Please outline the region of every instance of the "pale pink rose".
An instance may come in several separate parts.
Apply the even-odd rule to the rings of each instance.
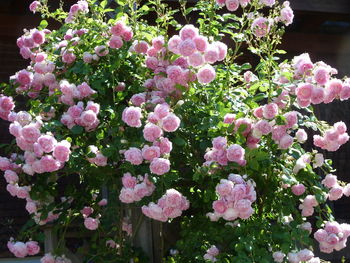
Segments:
[[[279,251],[275,252],[274,252],[272,256],[273,256],[274,261],[277,263],[282,263],[285,256],[286,256],[283,252]]]
[[[28,71],[24,69],[20,71],[16,74],[17,78],[17,82],[24,86],[28,85],[32,82],[33,78],[33,73]]]
[[[226,0],[225,2],[226,6],[229,11],[236,11],[238,9],[239,5],[239,0]]]
[[[204,57],[206,62],[212,64],[219,60],[219,50],[217,46],[213,44],[210,44],[207,48],[204,54]]]
[[[96,230],[98,228],[99,224],[100,223],[98,219],[90,218],[92,217],[86,217],[84,221],[84,225],[87,229],[92,230]]]
[[[67,50],[63,52],[62,55],[62,60],[64,63],[71,64],[76,60],[76,58],[75,54],[68,50]]]
[[[282,8],[280,13],[279,20],[287,26],[291,24],[292,24],[294,17],[294,13],[292,9],[288,6],[284,6],[286,7]]]
[[[98,55],[100,57],[101,57],[105,56],[109,54],[109,50],[108,47],[107,47],[103,45],[99,46],[96,46],[94,50],[97,56]]]
[[[39,138],[41,134],[40,135],[40,130],[38,129],[34,123],[30,124],[29,124],[23,127],[22,131],[22,135],[26,142],[31,143],[32,143],[36,142],[38,138]]]
[[[126,30],[126,26],[124,22],[122,21],[117,21],[115,25],[112,28],[111,26],[111,30],[110,30],[112,34],[118,36],[122,35],[122,33]]]
[[[269,33],[271,25],[269,20],[263,17],[257,17],[253,22],[251,26],[251,29],[254,35],[259,38],[266,36]],[[236,0],[232,0],[230,1],[234,1]]]
[[[225,148],[227,144],[227,139],[224,137],[219,136],[219,137],[214,138],[212,142],[213,144],[213,146],[214,148],[219,150]]]
[[[322,184],[328,188],[331,188],[337,185],[337,176],[331,174],[327,174],[325,178],[322,180]]]
[[[117,49],[121,48],[123,45],[123,41],[121,37],[119,36],[112,36],[111,39],[110,39],[108,44],[110,48]]]
[[[86,63],[91,63],[93,59],[93,55],[87,52],[84,52],[83,55],[83,61]]]
[[[153,144],[154,146],[158,146],[160,149],[160,153],[163,154],[167,154],[171,152],[172,150],[172,143],[168,138],[164,138],[163,137],[159,138],[159,140],[154,142]]]
[[[182,40],[191,39],[192,39],[198,36],[199,32],[198,28],[197,28],[191,24],[190,24],[183,26],[179,33],[179,35]]]
[[[36,30],[35,29],[33,33],[32,31],[32,38],[35,44],[41,45],[42,44],[45,42],[45,35],[42,31]]]
[[[329,192],[329,199],[330,201],[334,201],[340,199],[343,195],[343,187],[342,187],[337,184],[333,186]]]
[[[140,149],[133,147],[129,148],[124,154],[125,160],[135,165],[140,165],[143,161],[142,153]]]
[[[278,105],[275,103],[271,103],[266,105],[263,107],[263,117],[267,119],[273,119],[278,113]]]
[[[291,189],[294,195],[295,194],[297,196],[298,196],[302,195],[305,191],[305,186],[302,184],[295,184],[297,185],[293,185]]]
[[[296,133],[296,137],[298,142],[302,143],[306,141],[308,137],[306,131],[303,129],[299,129]]]
[[[307,74],[305,75],[310,75],[311,71],[312,70],[314,66],[312,62],[308,53],[305,53],[298,56],[294,57],[293,61],[293,65],[295,69],[297,74],[302,75]],[[304,85],[303,83],[302,85]]]
[[[145,160],[151,161],[155,158],[161,157],[160,156],[160,148],[156,146],[151,146],[145,145],[142,150],[142,155]]]
[[[149,49],[149,46],[147,42],[143,41],[135,41],[134,44],[134,51],[140,54],[146,54],[148,49]]]
[[[350,184],[347,184],[343,189],[343,194],[348,197],[350,196]]]
[[[29,214],[32,214],[37,212],[37,207],[35,203],[36,202],[29,201],[27,202],[25,207]]]
[[[307,195],[304,200],[303,202],[303,206],[304,205],[307,207],[314,207],[318,205],[318,203],[315,196],[313,195]]]
[[[232,124],[235,120],[235,114],[231,114],[229,113],[225,115],[224,118],[223,122],[227,124]]]
[[[227,45],[225,43],[218,41],[217,41],[213,43],[218,49],[219,53],[218,54],[218,59],[216,60],[220,61],[223,61],[225,58],[227,54]]]
[[[159,104],[155,107],[154,112],[157,116],[159,119],[163,119],[164,118],[169,114],[170,106],[166,103],[161,103],[163,104]]]
[[[214,80],[216,76],[215,69],[210,65],[205,65],[198,70],[197,75],[198,82],[202,84],[207,84]]]
[[[162,49],[165,43],[164,38],[163,36],[159,36],[152,39],[152,47],[154,48],[158,51]]]
[[[41,5],[39,1],[33,1],[29,6],[29,10],[34,13],[38,10],[37,9],[41,7]]]
[[[221,7],[223,7],[225,4],[225,0],[216,0],[217,5]]]
[[[48,172],[52,172],[57,171],[60,167],[61,166],[60,162],[55,159],[50,155],[44,155],[40,160],[40,166],[42,167],[43,171]]]
[[[86,207],[88,206],[84,207],[81,211],[80,209],[80,213],[85,217],[83,218],[90,216],[94,211],[94,209],[90,207]]]
[[[177,130],[179,128],[181,120],[180,122],[180,120],[175,114],[171,113],[169,113],[166,117],[161,120],[161,125],[163,130],[167,132],[173,132]]]
[[[184,56],[190,56],[196,52],[196,46],[193,40],[191,39],[188,39],[181,41],[178,47],[179,53]]]
[[[122,40],[129,41],[133,38],[133,32],[131,28],[127,26],[127,28],[126,26],[124,32],[122,32],[121,37],[124,39]]]
[[[55,263],[55,258],[50,254],[52,253],[47,253],[49,254],[45,254],[44,257],[43,256],[40,260],[41,263]]]
[[[280,139],[279,144],[279,148],[282,149],[288,149],[293,143],[293,137],[289,136],[291,135],[286,134]]]
[[[170,161],[166,159],[162,158],[157,158],[153,159],[150,165],[150,170],[153,174],[162,175],[168,172],[169,172],[170,168]]]
[[[166,71],[168,78],[175,82],[179,82],[183,76],[183,70],[180,66],[174,65],[172,65],[167,67]]]
[[[134,177],[129,173],[125,173],[122,178],[122,183],[124,187],[129,188],[134,188],[136,186],[137,182],[137,181],[136,177]]]
[[[9,241],[8,243],[8,247],[11,252],[12,253],[16,256],[14,257],[22,258],[26,257],[28,255],[27,246],[22,242],[17,242]]]
[[[314,238],[319,242],[322,242],[326,240],[328,236],[328,234],[325,230],[321,229],[317,230],[314,234]]]
[[[237,144],[233,144],[235,145],[231,145],[227,150],[227,159],[230,161],[239,163],[241,160],[244,160],[245,152],[244,148]]]
[[[122,120],[127,124],[132,127],[141,127],[141,120],[142,116],[141,112],[141,108],[130,106],[132,107],[129,107],[125,108],[122,114]]]
[[[157,139],[162,135],[162,130],[159,126],[152,123],[147,123],[144,128],[143,131],[143,133],[144,139],[150,142],[154,142]]]
[[[4,175],[6,182],[10,184],[11,183],[13,184],[18,182],[19,178],[16,172],[15,172],[11,170],[6,170],[4,174]]]
[[[159,62],[157,58],[155,57],[147,57],[145,63],[147,67],[153,70],[157,69],[158,65],[159,65]]]
[[[299,260],[303,261],[307,261],[313,258],[314,256],[313,252],[308,249],[304,249],[298,252],[298,254]]]
[[[176,54],[179,54],[179,45],[182,41],[180,37],[181,36],[175,35],[169,39],[168,44],[168,49],[172,52]]]
[[[91,88],[86,82],[83,82],[83,83],[79,85],[76,87],[78,92],[79,92],[79,97],[84,98],[89,97],[97,92]]]
[[[37,141],[38,143],[41,147],[45,153],[49,153],[52,152],[57,144],[57,140],[51,135],[41,135],[38,139]]]
[[[69,160],[69,156],[71,152],[70,150],[70,146],[71,146],[69,142],[65,140],[64,140],[60,142],[55,146],[53,153],[53,156],[59,161],[63,163],[68,161]]]
[[[272,127],[270,123],[268,121],[264,120],[261,120],[259,121],[254,125],[254,129],[257,129],[262,135],[266,135],[270,133],[272,131]]]
[[[194,53],[188,57],[189,66],[190,64],[193,67],[199,67],[203,65],[204,63],[204,58],[202,54],[198,52]]]
[[[350,86],[349,81],[347,81],[343,83],[342,89],[339,95],[339,97],[341,101],[348,100],[350,97]]]
[[[40,247],[38,243],[39,242],[33,241],[29,241],[25,243],[25,244],[27,248],[28,255],[35,255],[39,253],[40,251]]]

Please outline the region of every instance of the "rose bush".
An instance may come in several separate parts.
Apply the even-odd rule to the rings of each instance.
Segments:
[[[146,217],[163,222],[170,222],[176,217],[182,228],[176,247],[168,257],[162,249],[162,256],[169,262],[321,262],[312,251],[316,241],[324,254],[344,248],[350,233],[350,225],[337,223],[327,202],[350,196],[350,184],[338,180],[330,160],[324,158],[321,150],[336,151],[350,139],[344,122],[329,124],[318,119],[314,113],[313,105],[350,99],[350,80],[336,78],[337,70],[322,62],[312,62],[308,54],[302,54],[291,60],[278,61],[285,52],[278,49],[284,30],[293,20],[293,11],[287,1],[280,5],[273,0],[235,0],[199,1],[193,8],[180,1],[179,9],[174,10],[158,0],[142,3],[126,0],[117,0],[117,8],[110,8],[106,1],[80,0],[66,12],[61,7],[51,11],[46,0],[32,2],[31,12],[40,12],[43,19],[38,28],[27,30],[17,41],[21,56],[29,61],[29,66],[11,76],[9,84],[3,84],[0,100],[0,117],[10,122],[9,131],[15,139],[6,149],[8,156],[0,157],[0,168],[4,173],[9,194],[27,200],[26,208],[33,218],[18,237],[9,241],[8,248],[17,258],[39,253],[39,244],[30,238],[42,241],[43,225],[49,225],[60,239],[54,250],[42,257],[41,262],[71,262],[66,256],[65,235],[72,228],[79,229],[86,242],[77,250],[89,262],[147,262],[142,253],[131,245],[139,227],[130,224],[129,211],[131,205],[139,208]],[[173,17],[178,12],[187,17],[190,13],[199,14],[197,24],[178,25]],[[251,64],[237,64],[237,58],[250,52],[259,57],[259,62],[251,72]],[[63,24],[58,30],[48,30],[46,19],[55,19]],[[19,96],[27,97],[25,110],[17,110],[14,103]],[[153,25],[144,22],[148,14],[158,16]],[[171,36],[167,35],[170,27],[176,27],[178,34]],[[311,139],[315,149],[302,145]],[[222,42],[224,36],[228,45]]]

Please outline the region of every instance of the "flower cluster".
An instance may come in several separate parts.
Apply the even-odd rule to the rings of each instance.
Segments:
[[[318,206],[318,203],[315,196],[313,195],[307,195],[303,201],[302,204],[299,205],[299,209],[303,210],[302,211],[302,216],[307,217],[312,216],[314,212],[314,207]]]
[[[314,234],[314,238],[320,243],[319,246],[320,250],[324,253],[332,253],[334,249],[335,250],[338,251],[346,247],[347,238],[350,236],[350,225],[348,224],[340,224],[336,222],[327,222],[325,225],[324,229],[320,229],[315,232]]]
[[[78,125],[84,127],[86,131],[91,131],[95,129],[96,129],[100,122],[97,116],[99,113],[100,109],[100,105],[92,101],[88,101],[87,104],[85,108],[84,109],[84,104],[83,102],[79,102],[75,105],[69,107],[67,111],[63,114],[61,118],[61,122],[70,129],[71,129],[76,125]]]
[[[213,147],[211,150],[206,153],[204,157],[206,161],[205,165],[208,165],[213,162],[216,162],[221,165],[227,165],[229,161],[234,162],[242,166],[246,165],[245,154],[245,149],[239,145],[238,144],[234,144],[230,146],[227,145],[227,141],[226,138],[222,137],[217,137],[212,140]]]
[[[298,263],[302,262],[313,263],[320,263],[320,259],[319,258],[315,258],[313,253],[311,250],[307,249],[304,249],[297,252],[292,252],[288,253],[287,257],[289,262],[292,263]],[[279,251],[278,251],[273,253],[273,258],[276,263],[282,263],[286,255],[283,252]]]
[[[15,257],[22,258],[23,258],[29,255],[30,256],[38,254],[40,251],[40,247],[37,241],[29,241],[25,243],[17,241],[18,242],[13,242],[15,241],[11,238],[9,242],[8,240],[7,246],[11,253],[15,255]]]
[[[227,181],[226,179],[221,179],[220,183],[216,187],[216,191],[219,197],[219,200],[214,201],[213,204],[214,213],[207,213],[211,221],[216,221],[222,218],[228,221],[232,221],[238,218],[244,219],[248,219],[252,215],[254,211],[251,205],[256,199],[256,193],[254,187],[254,182],[250,180],[246,181],[240,175],[236,174],[230,174]]]
[[[142,209],[143,214],[153,219],[160,221],[165,222],[171,218],[175,218],[181,216],[182,211],[189,209],[189,203],[187,199],[181,193],[174,189],[168,189],[165,194],[160,198],[156,204],[152,202],[147,206],[143,206]]]
[[[125,173],[122,178],[122,182],[123,186],[120,193],[119,198],[123,203],[131,203],[135,202],[140,201],[143,197],[151,195],[155,189],[155,185],[148,179],[148,174],[144,174],[146,175],[144,177],[140,176],[136,177],[133,176],[129,173]]]
[[[72,23],[79,12],[85,14],[89,12],[89,9],[88,2],[84,1],[85,0],[81,0],[77,2],[77,4],[72,5],[70,9],[69,13],[66,19],[65,20],[66,23]]]
[[[217,261],[216,257],[219,253],[219,249],[214,245],[210,247],[206,252],[206,254],[202,257],[206,260],[208,260],[212,262],[216,262]]]
[[[73,262],[64,255],[60,256],[55,256],[50,253],[48,253],[44,255],[40,260],[41,263],[71,263]]]
[[[330,151],[337,151],[340,147],[342,145],[349,141],[349,136],[347,132],[347,128],[344,122],[336,122],[332,128],[326,131],[325,130],[324,136],[316,135],[315,134],[313,138],[314,140],[314,145],[323,149]]]

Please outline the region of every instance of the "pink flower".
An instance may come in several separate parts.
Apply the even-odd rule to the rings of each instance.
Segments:
[[[313,258],[314,256],[313,252],[308,249],[304,249],[302,250],[297,253],[298,255],[299,260],[302,261],[307,261]]]
[[[170,168],[170,161],[166,159],[162,158],[154,158],[151,163],[150,166],[150,170],[153,174],[162,175],[168,172],[169,172]]]
[[[322,184],[326,186],[327,188],[331,188],[337,185],[337,176],[331,174],[327,174],[325,178],[322,180]]]
[[[26,142],[31,143],[33,143],[37,141],[37,140],[40,136],[41,135],[39,130],[35,124],[33,123],[31,124],[29,124],[23,127],[22,131],[22,135]]]
[[[140,149],[133,147],[129,148],[124,154],[124,156],[126,160],[134,165],[140,165],[143,161],[142,153]]]
[[[47,253],[49,254],[45,254],[44,257],[43,256],[40,260],[41,263],[56,263],[55,260],[55,258],[50,254],[52,253]]]
[[[169,39],[168,44],[168,49],[172,52],[176,54],[179,54],[179,45],[182,41],[180,37],[177,35],[175,35]]]
[[[49,153],[53,151],[57,143],[57,140],[51,135],[41,135],[38,139],[37,141],[45,153]]]
[[[83,55],[83,61],[86,63],[91,63],[93,59],[93,55],[87,52],[84,52]]]
[[[152,142],[154,146],[158,146],[160,149],[160,153],[163,154],[167,154],[171,152],[172,150],[172,142],[167,138],[160,137],[159,141]]]
[[[132,127],[141,127],[141,120],[142,116],[141,112],[141,108],[132,106],[130,107],[125,108],[122,114],[122,120],[128,125]]]
[[[159,36],[152,39],[152,45],[154,49],[158,51],[162,49],[165,43],[164,41],[164,37],[163,36]]]
[[[288,6],[285,6],[285,7],[281,9],[281,14],[280,12],[279,20],[287,26],[291,24],[292,24],[294,17],[294,13],[292,9]]]
[[[198,82],[202,84],[207,84],[214,80],[216,76],[215,69],[210,65],[205,65],[198,70],[197,75]]]
[[[37,207],[35,203],[36,202],[28,201],[27,202],[25,207],[29,214],[32,214],[37,212]]]
[[[28,255],[35,255],[39,253],[40,251],[40,247],[38,243],[39,242],[33,241],[29,241],[25,243],[27,249]]]
[[[158,65],[159,65],[159,62],[157,58],[155,57],[147,57],[145,63],[147,67],[153,70],[157,69]]]
[[[129,173],[125,173],[122,178],[122,183],[124,187],[129,188],[134,188],[136,186],[137,182],[137,181],[136,177],[134,177]]]
[[[11,183],[13,184],[18,182],[19,179],[17,173],[11,170],[6,170],[4,174],[4,175],[6,182],[10,184]]]
[[[69,160],[69,156],[71,152],[70,150],[70,146],[71,146],[69,142],[65,140],[64,140],[60,142],[56,144],[56,145],[53,152],[53,156],[59,161],[63,163],[68,161]]]
[[[227,124],[232,124],[234,122],[235,118],[235,114],[231,114],[229,113],[225,115],[224,118],[223,122]]]
[[[50,155],[44,155],[40,160],[40,166],[42,167],[43,171],[48,172],[52,172],[57,171],[60,167],[61,166],[60,162],[55,159]]]
[[[126,41],[130,41],[133,37],[133,32],[131,28],[129,27],[125,27],[125,29],[123,33],[122,31],[121,37]]]
[[[110,48],[118,49],[122,47],[123,45],[123,41],[121,37],[119,36],[112,36],[108,44]]]
[[[245,150],[240,145],[236,144],[232,145],[227,149],[227,159],[230,161],[234,162],[239,163],[243,160],[244,160]]]
[[[279,148],[282,149],[288,149],[293,143],[293,137],[289,136],[291,135],[286,134],[280,139],[279,144]]]
[[[143,147],[142,151],[142,155],[145,160],[147,160],[151,161],[155,158],[161,157],[160,156],[160,148],[156,146],[149,146],[147,145]]]
[[[161,120],[161,125],[163,130],[167,132],[173,132],[177,130],[179,128],[181,120],[180,122],[180,120],[175,114],[171,113],[169,113],[166,117]]]
[[[229,11],[236,11],[238,9],[239,5],[239,0],[226,0],[225,2],[226,6]]]
[[[16,256],[14,257],[22,258],[26,257],[28,255],[27,246],[22,242],[17,242],[9,241],[7,244],[8,247],[11,253],[12,253]]]
[[[146,54],[148,49],[149,49],[149,46],[147,42],[143,41],[135,41],[134,44],[134,51],[140,54]]]
[[[124,22],[122,21],[117,21],[115,25],[112,27],[111,28],[111,33],[114,35],[118,36],[122,35],[122,33],[126,30],[126,26]]]
[[[42,44],[45,42],[45,34],[41,31],[37,30],[34,30],[33,34],[32,32],[32,38],[35,44],[41,45]]]
[[[272,131],[272,127],[270,123],[268,121],[264,120],[261,120],[259,121],[255,124],[254,129],[257,129],[262,135],[266,135],[270,133]]]
[[[274,261],[277,263],[282,263],[285,256],[286,256],[283,252],[279,251],[275,252],[274,252],[272,256],[273,256]]]
[[[266,105],[263,107],[263,114],[264,118],[269,119],[273,119],[278,113],[278,105],[275,103],[271,103]]]
[[[183,26],[183,28],[179,31],[179,35],[182,40],[191,39],[192,39],[198,36],[199,32],[198,28],[194,27],[192,24],[190,24]]]
[[[143,135],[146,141],[153,142],[157,139],[162,135],[162,129],[158,126],[152,123],[147,123],[144,128],[143,131]]]
[[[334,201],[340,199],[343,195],[343,187],[342,187],[337,184],[333,186],[329,192],[329,199],[330,201]]]
[[[20,71],[16,74],[17,78],[17,80],[20,84],[25,86],[30,84],[33,79],[33,73],[31,72],[26,71],[28,70],[22,70]]]
[[[305,191],[305,186],[302,184],[295,184],[297,185],[293,185],[291,189],[294,195],[295,194],[297,196],[298,196],[302,195]]]
[[[296,137],[298,141],[298,142],[302,143],[306,141],[308,137],[307,134],[304,129],[299,129],[296,133]]]
[[[204,58],[202,54],[198,52],[194,53],[188,57],[189,66],[190,65],[194,67],[199,67],[203,65],[204,63]]]
[[[219,60],[219,49],[216,45],[212,44],[208,46],[204,54],[205,61],[208,63],[212,64]]]
[[[41,5],[39,1],[34,1],[30,4],[29,9],[30,11],[34,13],[37,11],[37,10]]]
[[[193,39],[194,42],[196,46],[196,49],[200,52],[205,52],[209,44],[208,45],[208,41],[206,37],[202,36],[199,35],[194,38]]]
[[[90,218],[92,217],[86,217],[84,221],[84,225],[87,229],[92,230],[96,230],[98,228],[99,224],[100,223],[98,219]]]
[[[193,40],[191,39],[187,39],[180,42],[180,43],[178,47],[179,53],[184,56],[189,56],[195,53],[196,49],[196,46]]]
[[[251,29],[254,35],[259,38],[266,36],[269,33],[270,29],[270,21],[267,19],[263,17],[257,17],[253,22],[251,26]],[[231,0],[233,1],[235,0]]]
[[[163,104],[159,104],[155,107],[154,112],[159,119],[162,119],[166,117],[169,113],[170,107],[167,103],[161,103]]]
[[[91,88],[86,82],[83,82],[83,83],[79,85],[76,87],[79,93],[79,96],[83,98],[89,97],[97,92]]]
[[[76,60],[76,58],[75,54],[68,50],[66,51],[64,51],[62,55],[62,60],[64,63],[71,64]]]

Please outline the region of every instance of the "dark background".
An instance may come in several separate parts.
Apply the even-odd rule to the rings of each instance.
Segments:
[[[290,0],[291,6],[295,12],[294,23],[288,27],[281,48],[288,52],[287,59],[305,52],[309,52],[314,62],[321,60],[339,70],[339,78],[350,74],[350,0]],[[0,0],[0,83],[8,81],[9,77],[19,70],[24,68],[28,65],[28,61],[23,60],[16,45],[16,39],[23,34],[23,28],[32,29],[40,23],[40,16],[29,12],[28,7],[32,0]],[[0,183],[0,258],[10,256],[6,248],[6,243],[9,239],[28,219],[28,214],[24,208],[25,202],[16,198],[12,198],[6,190],[6,183],[1,175]],[[350,102],[336,102],[325,107],[321,106],[316,109],[320,118],[333,123],[342,120],[350,127]],[[327,153],[327,157],[331,157],[340,179],[350,182],[350,176],[348,172],[350,168],[350,144],[346,144],[338,152],[331,154]],[[334,203],[335,214],[338,221],[350,223],[350,198],[344,198]],[[320,255],[325,259],[335,262],[339,262],[342,255],[350,259],[350,247],[331,255]],[[8,142],[12,139],[7,130],[8,123],[0,119],[0,144]],[[77,1],[65,0],[66,8]],[[57,4],[58,0],[52,0],[48,3]]]

